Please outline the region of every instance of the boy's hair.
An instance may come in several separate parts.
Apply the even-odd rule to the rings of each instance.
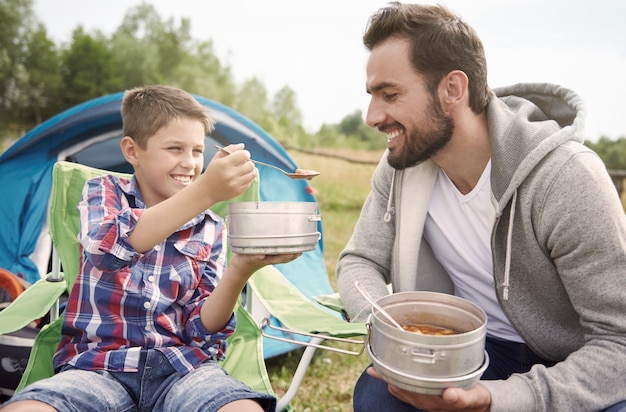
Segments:
[[[391,2],[389,5],[380,9],[370,17],[363,39],[365,47],[371,51],[374,47],[391,38],[405,39],[410,42],[410,60],[416,72],[423,77],[433,97],[442,78],[455,69],[462,71],[468,76],[469,82],[470,107],[476,113],[481,113],[487,105],[492,95],[487,80],[487,65],[483,45],[476,32],[460,18],[443,6],[435,5],[402,4],[398,2]]]
[[[123,122],[123,130],[124,136],[130,136],[142,149],[146,148],[147,140],[163,127],[173,120],[183,118],[197,120],[203,124],[206,135],[213,131],[214,121],[207,109],[202,105],[189,93],[174,87],[163,85],[153,85],[144,87],[138,87],[126,91],[122,100],[121,111]]]

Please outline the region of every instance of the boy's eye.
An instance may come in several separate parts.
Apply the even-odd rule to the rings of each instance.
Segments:
[[[172,147],[168,147],[168,150],[176,151],[180,151],[181,149],[180,147],[174,146],[170,146]]]

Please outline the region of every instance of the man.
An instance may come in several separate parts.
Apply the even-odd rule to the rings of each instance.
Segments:
[[[475,411],[569,411],[626,410],[626,269],[626,218],[614,187],[600,158],[582,144],[583,102],[573,91],[551,84],[520,84],[492,91],[487,84],[487,71],[483,45],[473,29],[444,7],[392,3],[372,15],[363,39],[369,51],[366,86],[371,97],[366,122],[387,135],[388,149],[373,175],[372,187],[350,241],[339,258],[337,270],[339,292],[351,321],[366,321],[371,309],[354,287],[357,279],[375,299],[386,295],[389,282],[394,292],[424,290],[452,293],[480,305],[489,316],[486,347],[491,363],[478,384],[469,390],[447,388],[440,397],[413,393],[385,384],[371,367],[363,374],[355,386],[354,411],[470,410]]]

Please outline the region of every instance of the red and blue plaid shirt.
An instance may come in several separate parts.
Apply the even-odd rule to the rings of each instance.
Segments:
[[[225,227],[222,219],[209,210],[200,214],[146,253],[137,253],[127,239],[145,207],[134,176],[131,180],[108,175],[89,180],[83,190],[83,197],[78,206],[81,221],[80,240],[82,258],[79,272],[67,304],[62,330],[62,338],[54,358],[55,369],[68,363],[82,369],[118,371],[137,371],[140,350],[150,348],[161,351],[180,375],[184,375],[209,358],[223,359],[226,346],[226,339],[235,329],[234,314],[222,331],[210,335],[200,322],[200,309],[206,297],[212,293],[226,267]]]

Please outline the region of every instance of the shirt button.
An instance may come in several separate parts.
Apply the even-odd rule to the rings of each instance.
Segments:
[[[157,245],[153,248],[157,251],[160,251],[161,247],[160,245]]]
[[[151,331],[151,329],[152,329],[150,325],[146,325],[145,328],[146,331]]]
[[[145,302],[143,306],[144,306],[145,309],[149,309],[151,305],[150,302]]]
[[[155,280],[154,276],[149,276],[148,279],[149,282],[154,282],[154,278]]]

